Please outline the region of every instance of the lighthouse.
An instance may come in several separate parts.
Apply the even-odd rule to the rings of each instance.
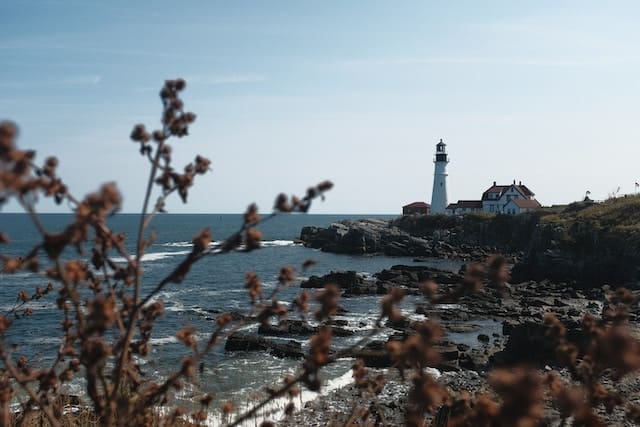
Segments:
[[[435,168],[430,213],[433,214],[444,214],[448,204],[446,180],[447,176],[446,167],[449,161],[446,149],[446,145],[441,138],[439,142],[436,146],[436,151],[434,159]]]

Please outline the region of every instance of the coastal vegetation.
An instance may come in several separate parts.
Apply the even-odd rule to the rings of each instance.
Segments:
[[[155,238],[149,227],[175,193],[186,203],[194,181],[211,170],[211,161],[199,155],[181,170],[172,165],[172,141],[186,136],[197,116],[185,110],[180,95],[187,83],[168,79],[160,93],[163,108],[160,129],[151,131],[137,124],[130,135],[150,167],[136,236],[127,236],[109,227],[108,218],[118,212],[123,198],[113,182],[81,199],[57,175],[58,159],[51,157],[38,164],[34,152],[17,147],[17,127],[9,122],[0,123],[0,203],[15,199],[29,215],[40,236],[30,251],[19,256],[2,255],[2,274],[39,273],[49,284],[19,292],[15,306],[0,317],[0,425],[212,425],[211,412],[223,415],[215,421],[224,425],[324,424],[347,425],[517,426],[566,425],[595,427],[614,422],[640,423],[640,408],[632,375],[640,369],[640,343],[633,327],[639,316],[637,284],[639,260],[640,197],[629,197],[513,216],[410,217],[389,221],[351,221],[324,228],[303,228],[301,238],[309,246],[335,252],[400,255],[464,259],[467,265],[456,273],[418,265],[393,267],[366,278],[348,271],[299,282],[296,271],[305,272],[315,261],[280,268],[276,287],[268,292],[257,274],[247,271],[245,314],[218,313],[204,337],[188,326],[175,328],[175,336],[185,347],[184,356],[167,377],[153,379],[143,361],[150,358],[155,324],[165,314],[160,292],[169,287],[182,285],[196,263],[211,262],[232,252],[249,252],[262,248],[259,226],[278,213],[305,212],[333,186],[328,180],[308,189],[303,197],[276,195],[272,213],[262,217],[254,203],[248,206],[238,231],[215,243],[212,230],[204,229],[192,239],[190,251],[158,283],[146,283],[141,259]],[[240,402],[219,401],[205,390],[194,395],[190,409],[174,403],[173,394],[198,381],[213,348],[221,346],[271,352],[301,360],[296,374],[285,376],[246,410],[235,412]],[[11,326],[32,314],[29,304],[45,299],[53,300],[59,310],[61,345],[52,364],[47,367],[24,355],[11,342]],[[322,369],[344,357],[353,357],[353,385],[338,413],[325,412],[315,421],[294,404],[304,389],[323,392]],[[333,320],[341,308],[341,298],[365,294],[381,295],[373,329],[348,347],[336,348],[335,337],[349,333]],[[70,205],[74,220],[62,230],[47,230],[40,219],[36,203],[39,196]],[[293,345],[276,347],[266,338],[247,338],[237,332],[248,323],[259,324],[264,335],[303,333],[309,335],[308,349]],[[478,326],[472,322],[498,325],[501,333],[476,335],[481,346],[464,346],[450,340],[453,333]],[[69,405],[60,385],[82,377],[88,402]],[[289,401],[273,420],[256,420],[258,411],[278,398]],[[287,306],[279,299],[281,291],[300,284],[300,290]],[[413,313],[425,316],[417,320],[408,316],[403,304],[410,298]],[[386,326],[398,331],[382,340],[375,336]],[[11,244],[11,230],[1,230],[0,243]],[[470,371],[475,382],[457,382]],[[454,373],[441,380],[432,370]],[[386,399],[389,388],[404,391]],[[124,243],[134,238],[134,252]]]

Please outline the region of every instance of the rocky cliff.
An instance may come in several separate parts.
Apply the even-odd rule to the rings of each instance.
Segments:
[[[545,278],[557,281],[573,281],[579,285],[587,287],[606,284],[636,287],[640,278],[640,197],[615,198],[603,203],[584,206],[571,206],[565,211],[559,214],[541,216],[538,224],[528,240],[525,257],[512,271],[515,280],[538,280]]]
[[[640,196],[613,199],[600,203],[575,203],[562,210],[544,210],[518,215],[408,216],[389,221],[377,220],[349,220],[331,224],[328,228],[304,227],[300,237],[305,245],[331,252],[358,254],[382,253],[393,256],[437,257],[479,260],[491,253],[520,253],[521,257],[512,272],[514,282],[546,279],[569,282],[585,287],[603,284],[637,286],[640,276]]]

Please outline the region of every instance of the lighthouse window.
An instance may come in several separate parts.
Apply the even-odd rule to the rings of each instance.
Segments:
[[[441,188],[443,185],[443,183],[441,181],[440,184]]]

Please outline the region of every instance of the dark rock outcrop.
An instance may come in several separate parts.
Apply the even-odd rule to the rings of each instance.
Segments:
[[[300,239],[307,246],[329,252],[355,254],[369,254],[382,253],[392,256],[420,256],[427,257],[434,256],[433,242],[427,239],[413,236],[395,227],[391,227],[388,221],[373,219],[365,220],[346,220],[332,224],[326,228],[311,226],[305,227],[301,230]]]
[[[457,284],[462,283],[463,277],[459,274],[430,267],[422,266],[393,265],[390,269],[386,269],[374,275],[379,281],[390,283],[397,286],[416,287],[420,283],[427,280],[431,280],[439,284]]]
[[[368,280],[358,274],[354,271],[339,271],[337,272],[331,272],[323,276],[311,276],[308,280],[304,281],[300,284],[301,288],[322,288],[328,284],[334,284],[344,291],[345,295],[376,294],[386,294],[386,289],[380,286],[374,281]]]
[[[447,271],[425,266],[394,265],[390,268],[374,274],[375,281],[368,279],[353,271],[343,271],[331,272],[323,276],[312,276],[300,284],[301,288],[322,288],[328,284],[334,284],[342,290],[344,296],[385,294],[393,287],[402,287],[409,293],[417,293],[419,284],[427,280],[432,280],[441,285],[450,285],[462,283],[463,276],[457,273]]]
[[[354,254],[384,254],[390,256],[411,256],[417,259],[433,257],[438,258],[448,258],[479,261],[483,261],[490,255],[498,251],[498,247],[471,244],[452,238],[453,234],[448,229],[441,229],[428,233],[418,233],[412,228],[404,229],[399,226],[404,224],[400,220],[390,221],[375,219],[366,219],[362,220],[345,220],[332,224],[327,228],[312,226],[303,227],[299,239],[308,247],[320,249],[328,252]]]
[[[294,335],[307,336],[317,334],[319,330],[319,326],[313,326],[308,323],[301,320],[286,320],[277,325],[260,325],[257,333],[264,335],[279,336]],[[353,331],[339,326],[329,325],[334,336],[343,337],[355,335]]]
[[[302,346],[300,342],[293,340],[289,340],[285,342],[279,342],[262,337],[251,335],[235,333],[229,336],[225,343],[225,351],[265,351],[277,357],[286,358],[303,358]]]
[[[556,347],[546,334],[548,328],[539,320],[512,320],[504,321],[503,328],[503,333],[508,336],[505,348],[494,355],[492,362],[496,365],[506,365],[527,364],[542,367],[546,365],[555,366],[557,359]],[[567,329],[567,340],[576,345],[580,353],[584,352],[588,337],[582,329],[579,322],[573,319],[562,318],[563,323]]]

